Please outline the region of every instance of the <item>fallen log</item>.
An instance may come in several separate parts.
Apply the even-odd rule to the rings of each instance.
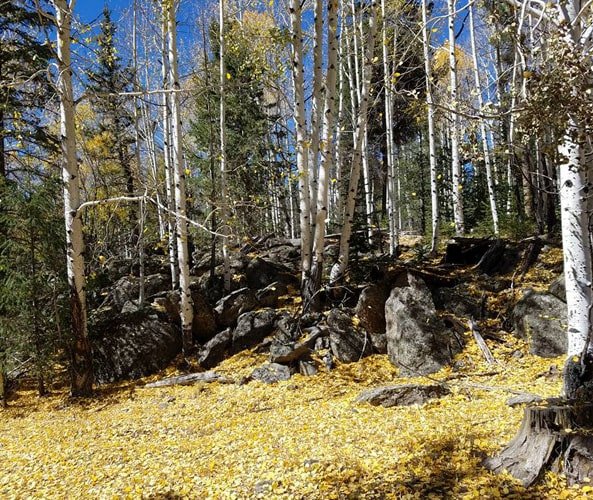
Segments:
[[[167,378],[144,385],[145,388],[152,388],[165,387],[177,385],[190,385],[196,383],[210,383],[214,382],[225,383],[233,383],[233,381],[222,376],[214,372],[209,371],[209,372],[196,373]]]

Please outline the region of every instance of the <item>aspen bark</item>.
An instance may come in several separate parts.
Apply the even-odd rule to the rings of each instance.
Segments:
[[[162,97],[162,117],[163,139],[163,147],[165,170],[165,191],[166,195],[168,212],[166,216],[168,223],[168,249],[172,286],[175,291],[179,285],[179,281],[177,261],[176,236],[176,228],[175,219],[171,214],[175,212],[174,187],[174,178],[172,162],[171,107],[171,97],[168,92],[163,92]],[[167,21],[165,16],[162,25],[162,67],[163,89],[169,89],[170,85],[170,71],[168,57]]]
[[[455,31],[455,0],[448,0],[448,22],[449,60],[451,115],[451,151],[452,163],[451,167],[452,177],[452,200],[454,216],[455,230],[457,236],[463,235],[465,231],[464,223],[462,183],[462,168],[459,153],[460,131],[460,120],[459,115],[457,65]]]
[[[337,30],[338,0],[328,0],[328,39],[329,43],[328,63],[326,79],[326,97],[322,131],[321,150],[321,160],[319,174],[315,230],[313,248],[313,263],[311,273],[312,286],[309,299],[315,303],[318,290],[320,290],[324,258],[324,244],[326,229],[326,220],[328,216],[329,190],[329,178],[332,166],[332,142],[336,104],[337,69],[338,47]]]
[[[437,169],[436,144],[435,131],[435,109],[433,100],[432,85],[432,70],[430,54],[428,23],[427,0],[422,0],[423,38],[423,48],[426,79],[426,90],[428,133],[431,197],[431,219],[432,223],[431,240],[431,253],[435,253],[438,248],[440,223],[439,199]]]
[[[394,136],[392,112],[393,112],[392,91],[392,82],[388,52],[386,9],[385,0],[381,0],[382,26],[382,49],[384,82],[384,94],[385,108],[384,112],[386,129],[387,177],[387,194],[389,202],[388,218],[389,230],[389,243],[390,255],[396,255],[399,244],[399,228],[396,220],[399,202],[396,189],[397,175],[395,163],[394,146]]]
[[[498,212],[496,202],[491,153],[488,141],[488,134],[485,117],[481,116],[479,120],[480,131],[486,171],[487,185],[490,206],[493,223],[493,230],[496,235],[499,235]],[[473,62],[474,78],[474,82],[477,93],[478,107],[481,114],[483,112],[484,106],[482,91],[476,42],[474,16],[474,5],[469,5],[470,38]]]
[[[301,23],[302,19],[301,0],[290,0],[290,15],[292,35],[292,70],[294,90],[296,133],[296,146],[299,189],[301,246],[301,261],[302,283],[309,277],[311,263],[312,236],[311,227],[311,203],[309,186],[309,168],[306,125],[304,83],[303,36]]]
[[[55,11],[57,34],[57,60],[59,73],[58,90],[60,105],[60,141],[62,157],[62,169],[67,255],[67,274],[70,293],[71,327],[72,340],[71,349],[71,392],[73,396],[90,396],[93,389],[92,353],[88,335],[84,267],[84,247],[81,216],[78,210],[80,203],[80,183],[76,149],[75,113],[72,83],[71,52],[71,26],[74,1],[52,0]]]
[[[181,139],[181,123],[178,91],[180,87],[178,73],[176,25],[175,7],[177,2],[173,0],[167,4],[166,14],[168,38],[169,83],[171,92],[170,98],[171,104],[171,111],[172,165],[174,174],[175,194],[176,234],[177,250],[179,270],[179,281],[181,300],[181,307],[180,314],[181,318],[182,342],[184,357],[191,353],[193,343],[192,338],[193,307],[190,287],[189,266],[188,235],[186,215],[185,177]]]
[[[371,14],[369,20],[369,33],[365,49],[365,59],[364,63],[367,67],[362,84],[360,104],[358,111],[355,133],[354,149],[352,155],[352,163],[349,186],[345,204],[338,260],[334,265],[330,274],[330,282],[335,282],[342,278],[348,265],[352,228],[361,167],[363,141],[368,119],[368,115],[371,68],[374,53],[375,39],[377,27],[376,20],[377,15],[376,2],[373,0],[371,7]]]
[[[316,220],[316,216],[320,157],[320,133],[322,125],[323,95],[324,86],[323,69],[323,8],[324,0],[315,0],[314,19],[315,35],[314,39],[313,62],[314,70],[312,99],[310,149],[309,161],[310,165],[310,187],[311,209],[311,221],[313,225],[313,233]]]

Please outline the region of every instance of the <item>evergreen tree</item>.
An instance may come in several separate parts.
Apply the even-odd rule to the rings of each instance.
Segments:
[[[100,25],[101,30],[96,39],[97,45],[97,65],[87,70],[89,101],[95,112],[97,121],[84,133],[102,143],[102,150],[107,153],[102,160],[103,164],[117,164],[122,177],[116,182],[127,195],[134,196],[136,183],[134,170],[132,166],[134,154],[132,145],[135,141],[133,126],[133,111],[128,104],[130,100],[121,93],[132,91],[133,83],[133,73],[130,67],[123,64],[115,46],[116,27],[111,18],[111,12],[106,6],[103,11],[103,18]],[[135,228],[136,220],[133,207],[129,207],[128,211],[130,229]]]
[[[9,163],[25,151],[31,152],[39,147],[53,146],[55,142],[46,128],[41,125],[42,112],[50,98],[51,89],[47,81],[47,68],[51,53],[50,45],[43,35],[42,17],[36,12],[33,1],[0,0],[0,32],[1,36],[0,51],[0,178],[6,178],[9,173]]]

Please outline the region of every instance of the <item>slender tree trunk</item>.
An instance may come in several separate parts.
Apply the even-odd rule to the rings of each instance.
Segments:
[[[455,230],[456,235],[463,235],[465,231],[464,223],[462,183],[462,168],[459,153],[460,131],[460,119],[459,114],[457,66],[455,31],[455,16],[456,0],[448,0],[449,64],[450,81],[451,119],[451,143],[452,199],[454,216]]]
[[[315,35],[314,39],[313,62],[314,69],[313,80],[312,105],[311,118],[311,131],[310,142],[311,146],[309,158],[310,170],[310,188],[312,232],[315,233],[318,188],[320,152],[320,134],[322,125],[323,97],[324,92],[323,63],[323,8],[324,0],[315,0],[314,19]]]
[[[138,214],[139,228],[137,240],[139,265],[139,288],[138,305],[142,308],[145,298],[145,282],[143,229],[144,219],[144,201],[141,201]],[[140,88],[138,80],[137,34],[137,0],[133,1],[133,15],[132,52],[134,73],[133,80],[134,91],[138,92]],[[135,158],[139,176],[141,175],[141,164],[140,147],[141,141],[139,121],[140,117],[140,111],[138,103],[138,97],[134,95],[134,115],[135,147]]]
[[[488,132],[485,118],[480,117],[479,122],[485,165],[488,191],[491,213],[493,221],[493,229],[495,234],[499,235],[498,212],[496,202],[494,180],[492,170],[492,162],[488,140]],[[481,114],[484,108],[478,58],[475,33],[474,16],[474,5],[469,5],[470,36],[472,52],[475,88],[477,92],[478,107]]]
[[[170,1],[166,13],[168,36],[169,81],[171,93],[170,100],[171,100],[172,160],[175,188],[175,207],[177,231],[176,235],[179,270],[179,280],[181,299],[181,308],[180,312],[181,320],[183,353],[185,357],[191,353],[193,344],[192,335],[193,307],[190,286],[188,240],[186,211],[185,177],[181,139],[181,123],[178,91],[180,87],[178,74],[177,57],[176,17],[175,12],[176,1]]]
[[[426,90],[428,133],[430,173],[431,195],[431,219],[432,223],[431,238],[431,254],[437,253],[439,240],[440,218],[436,148],[435,127],[434,123],[435,111],[432,89],[432,68],[430,56],[427,4],[427,0],[422,0],[422,7],[423,29],[423,45],[426,80]]]
[[[163,147],[165,170],[165,183],[168,213],[167,212],[168,230],[168,250],[172,284],[172,290],[178,289],[179,284],[179,279],[177,262],[176,235],[176,227],[174,215],[172,215],[175,211],[174,178],[172,160],[171,108],[171,101],[173,96],[165,91],[162,96],[162,109]],[[162,55],[163,89],[169,89],[171,85],[170,78],[170,71],[168,57],[167,22],[165,17],[162,27]]]
[[[309,185],[309,169],[305,107],[303,45],[301,0],[291,0],[290,7],[290,14],[292,34],[293,67],[292,71],[294,84],[295,116],[296,126],[296,147],[299,190],[301,249],[301,261],[302,281],[303,285],[309,277],[311,263],[312,237],[311,224],[311,205]]]
[[[321,286],[324,256],[324,245],[326,230],[326,221],[328,217],[329,189],[329,178],[332,166],[332,143],[336,102],[338,43],[337,25],[338,13],[338,0],[328,0],[328,62],[326,80],[326,93],[325,110],[323,116],[321,163],[320,165],[317,200],[316,220],[313,247],[313,262],[311,272],[311,285],[307,295],[313,309],[319,309],[319,291]]]
[[[377,15],[376,2],[373,0],[369,22],[369,33],[366,45],[364,65],[368,66],[362,84],[361,97],[355,133],[354,149],[352,155],[352,165],[349,185],[344,212],[338,260],[334,265],[330,274],[330,283],[336,282],[342,278],[348,266],[351,236],[359,181],[360,177],[362,150],[364,135],[368,119],[369,95],[371,83],[371,66],[374,53],[376,32],[377,28],[376,19]]]
[[[367,237],[369,245],[372,245],[373,223],[373,211],[374,213],[373,200],[372,181],[369,163],[368,146],[368,120],[364,123],[363,138],[363,144],[361,152],[364,191],[366,223],[367,227]],[[361,48],[360,63],[360,81],[367,79],[366,72],[372,72],[372,66],[365,64],[364,55],[364,17],[361,12],[358,23],[359,39]],[[354,30],[355,36],[355,47],[357,60],[359,55],[356,42],[356,32],[357,28],[355,24]],[[359,81],[359,89],[362,93],[362,85]],[[373,75],[369,75],[368,80],[371,81]],[[362,95],[359,94],[359,101]],[[369,86],[369,92],[372,90]]]
[[[229,244],[230,230],[228,221],[229,217],[229,204],[230,200],[228,195],[227,178],[226,134],[226,114],[225,91],[226,74],[225,51],[224,23],[225,13],[225,4],[224,0],[219,0],[219,7],[219,75],[220,111],[220,172],[221,176],[220,180],[221,198],[221,221],[223,268],[223,275],[224,289],[226,293],[230,293],[231,287],[231,274],[229,256]]]
[[[395,162],[394,148],[393,111],[393,96],[392,87],[393,85],[388,52],[386,8],[386,0],[381,0],[382,24],[382,54],[383,60],[385,113],[386,138],[387,182],[386,193],[388,201],[389,247],[391,256],[396,256],[399,243],[399,230],[396,218],[399,202],[396,189],[397,177]]]
[[[74,1],[68,3],[64,0],[52,0],[56,15],[57,39],[57,58],[59,74],[58,91],[60,102],[60,126],[62,161],[62,175],[64,186],[64,210],[66,233],[68,283],[70,290],[71,328],[72,339],[71,352],[71,392],[73,396],[88,396],[92,394],[93,386],[93,373],[91,345],[88,338],[84,267],[84,247],[81,216],[78,212],[80,200],[79,172],[76,151],[76,137],[70,48],[72,12]]]

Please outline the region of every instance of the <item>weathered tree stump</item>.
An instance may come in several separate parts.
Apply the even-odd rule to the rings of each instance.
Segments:
[[[555,399],[548,400],[546,405],[527,407],[519,432],[498,456],[487,459],[484,464],[489,469],[498,473],[506,470],[526,486],[533,484],[546,469],[564,473],[570,484],[593,480],[593,403],[583,403]]]

